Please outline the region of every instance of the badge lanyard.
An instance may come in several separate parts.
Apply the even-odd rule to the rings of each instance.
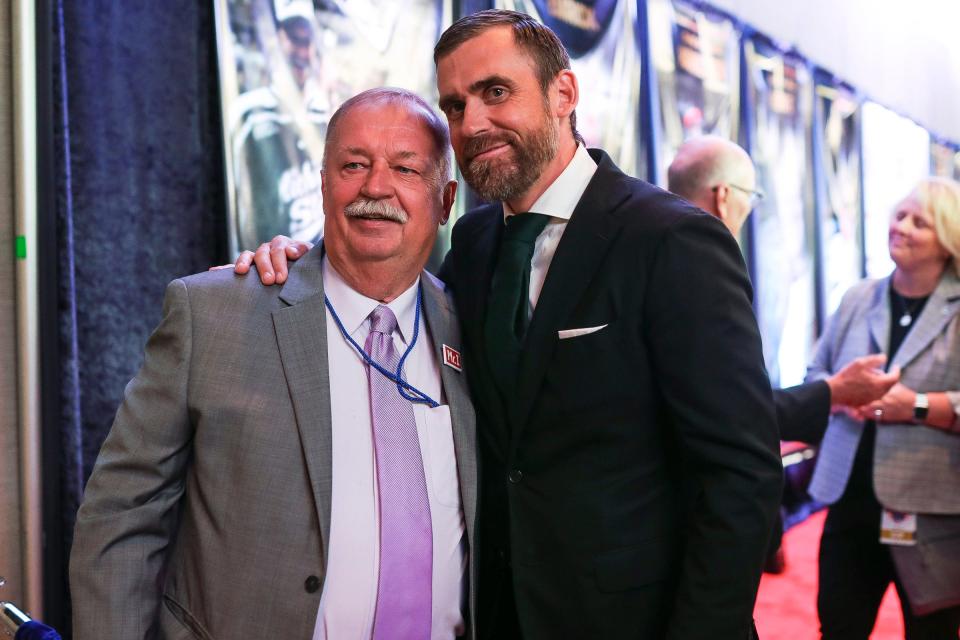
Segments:
[[[414,403],[423,403],[434,409],[440,405],[426,394],[404,380],[402,374],[402,369],[405,361],[418,341],[421,308],[422,302],[422,287],[418,287],[415,311],[415,319],[413,335],[410,343],[398,362],[396,372],[390,372],[370,357],[366,352],[348,333],[329,299],[325,294],[325,304],[344,338],[355,348],[367,365],[374,368],[390,380],[396,384],[399,394],[405,399]]]

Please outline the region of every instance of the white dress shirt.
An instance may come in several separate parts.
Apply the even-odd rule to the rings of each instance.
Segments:
[[[332,496],[330,537],[325,578],[313,640],[369,640],[372,634],[377,594],[379,550],[379,530],[376,477],[367,369],[357,350],[344,338],[328,308],[326,315],[327,341],[327,356],[329,367],[332,422]],[[467,556],[466,541],[450,414],[443,395],[439,366],[421,310],[419,339],[404,365],[404,375],[411,384],[442,404],[434,410],[419,402],[413,406],[424,467],[433,531],[433,584],[431,640],[449,640],[464,632]],[[324,257],[323,282],[325,293],[350,336],[363,348],[369,329],[368,315],[381,303],[353,291]],[[418,282],[388,305],[398,319],[398,329],[393,335],[395,350],[403,355],[413,335]]]
[[[561,238],[572,214],[597,168],[596,162],[592,159],[584,146],[578,145],[575,155],[561,174],[534,203],[528,211],[550,216],[552,218],[536,239],[534,252],[531,261],[531,271],[529,283],[528,318],[532,316],[544,284],[548,270]],[[506,203],[503,203],[504,220],[515,214]]]

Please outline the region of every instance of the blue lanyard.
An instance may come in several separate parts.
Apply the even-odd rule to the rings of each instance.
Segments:
[[[390,372],[370,357],[366,352],[347,332],[329,299],[325,294],[325,305],[330,312],[342,335],[357,351],[368,366],[373,367],[383,375],[396,384],[398,391],[403,398],[413,403],[424,403],[432,408],[439,407],[438,403],[429,396],[404,380],[402,374],[403,365],[414,347],[418,339],[422,298],[422,289],[418,287],[415,311],[415,319],[414,330],[411,342],[399,360],[396,372]]]

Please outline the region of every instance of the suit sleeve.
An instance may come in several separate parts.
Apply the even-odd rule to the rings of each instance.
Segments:
[[[748,638],[750,633],[753,607],[767,545],[770,539],[782,492],[782,467],[779,455],[779,441],[770,387],[763,363],[760,337],[751,303],[752,292],[739,249],[729,232],[716,220],[704,215],[684,215],[667,230],[654,255],[643,317],[647,320],[646,333],[660,389],[683,452],[685,481],[693,483],[693,495],[687,507],[686,542],[678,587],[667,638]]]
[[[773,395],[780,435],[782,440],[816,443],[821,440],[826,429],[829,417],[831,396],[828,384],[822,380],[818,380],[783,389],[774,390]]]
[[[140,639],[154,637],[162,593],[162,573],[176,527],[193,433],[188,413],[187,394],[192,335],[189,300],[184,282],[175,280],[167,287],[162,321],[147,343],[143,367],[125,389],[124,398],[86,486],[83,502],[78,512],[70,564],[74,633],[77,640],[108,638]]]

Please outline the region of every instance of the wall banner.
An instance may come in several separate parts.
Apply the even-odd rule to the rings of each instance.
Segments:
[[[363,90],[378,86],[399,86],[414,91],[436,105],[435,73],[432,58],[433,46],[452,15],[450,0],[396,0],[385,4],[374,0],[216,0],[217,33],[229,206],[229,244],[232,254],[254,247],[280,233],[309,241],[322,234],[323,218],[320,172],[326,126],[330,116],[343,101]]]
[[[654,125],[659,128],[657,153],[658,185],[665,187],[667,169],[681,144],[689,138],[704,134],[717,135],[737,142],[739,133],[740,55],[738,30],[732,19],[680,0],[647,0],[648,8],[651,58],[655,69],[659,98],[659,120]]]
[[[868,101],[863,104],[862,129],[865,257],[866,261],[866,275],[871,278],[884,277],[892,272],[894,265],[889,256],[888,237],[889,222],[895,206],[910,193],[919,180],[930,175],[930,135],[925,129],[912,121],[876,103]]]
[[[844,293],[864,275],[861,182],[860,125],[861,114],[859,101],[853,91],[841,84],[825,79],[817,82],[815,90],[815,135],[819,137],[817,168],[822,179],[822,188],[818,190],[817,202],[819,215],[822,264],[822,281],[826,318],[835,311]]]
[[[750,153],[757,168],[758,183],[766,195],[753,212],[756,303],[767,368],[774,388],[802,383],[816,335],[815,238],[810,139],[813,82],[806,62],[797,57],[785,54],[762,39],[754,38],[745,42],[747,79],[752,108]]]
[[[933,141],[931,144],[931,174],[937,176],[950,178],[960,181],[960,145],[949,142],[941,141]]]
[[[571,65],[579,80],[580,100],[577,109],[577,127],[589,147],[602,147],[625,173],[646,179],[646,165],[640,127],[641,54],[638,45],[637,0],[496,0],[495,7],[529,14],[555,31],[571,55]]]

